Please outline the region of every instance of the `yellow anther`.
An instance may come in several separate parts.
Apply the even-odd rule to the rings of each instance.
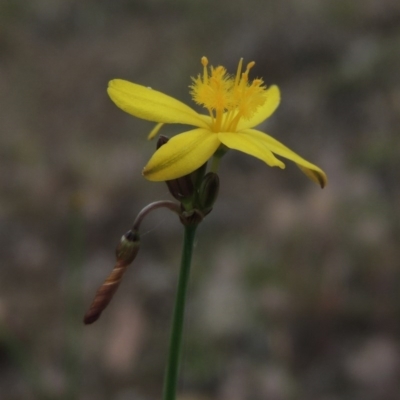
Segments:
[[[208,61],[207,57],[202,56],[204,57],[201,58],[201,62],[203,66],[203,80],[204,84],[208,84],[208,70],[207,72]]]
[[[251,68],[255,65],[255,62],[253,61],[249,63],[248,64],[246,68],[246,72],[248,73]]]
[[[248,77],[250,69],[255,65],[255,62],[253,61],[247,64],[245,72],[242,75],[242,81],[246,83],[248,82]]]

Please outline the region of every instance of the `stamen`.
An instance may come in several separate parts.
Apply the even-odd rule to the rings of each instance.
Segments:
[[[235,114],[234,110],[229,110],[225,115],[224,125],[229,131],[229,127],[230,127]]]
[[[248,77],[250,69],[255,65],[255,62],[253,61],[249,63],[248,63],[245,71],[242,75],[242,81],[246,83],[248,82]]]
[[[242,116],[242,115],[239,111],[234,118],[230,121],[229,125],[229,129],[235,131],[236,131],[236,128],[239,121]]]
[[[248,64],[246,68],[246,74],[247,72],[247,75],[250,70],[255,64],[255,62],[253,61],[249,63]]]
[[[207,57],[203,56],[201,59],[201,61],[202,65],[206,67],[208,65],[208,61]]]
[[[235,80],[235,85],[236,87],[239,83],[241,73],[242,69],[243,59],[242,57],[239,61],[238,67]]]
[[[208,70],[207,72],[208,61],[207,57],[202,56],[204,57],[201,58],[201,62],[203,66],[203,82],[204,84],[208,84]]]
[[[246,86],[246,85],[248,81],[248,72],[244,72],[243,74],[242,72],[241,82],[240,80],[240,85],[241,87]]]

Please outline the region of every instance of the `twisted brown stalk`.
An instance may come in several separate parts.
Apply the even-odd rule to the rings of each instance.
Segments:
[[[123,236],[117,248],[116,253],[117,261],[112,271],[102,285],[97,291],[94,299],[89,309],[84,317],[84,324],[90,324],[96,321],[100,316],[103,310],[107,307],[118,288],[122,279],[122,277],[126,270],[138,253],[140,245],[140,238],[138,233],[130,231]]]

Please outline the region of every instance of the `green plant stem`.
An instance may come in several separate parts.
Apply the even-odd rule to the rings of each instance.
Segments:
[[[195,237],[196,225],[185,226],[184,241],[182,255],[180,272],[174,310],[173,317],[169,351],[165,378],[164,383],[164,387],[163,400],[176,400],[176,392],[179,368],[180,354],[182,339],[182,334],[184,322],[184,316],[186,295],[189,279],[192,254],[194,239]]]

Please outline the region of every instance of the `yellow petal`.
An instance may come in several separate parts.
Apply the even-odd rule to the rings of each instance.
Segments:
[[[207,126],[208,127],[210,127],[213,122],[212,118],[209,116],[211,115],[199,114],[198,115],[203,121]]]
[[[197,112],[183,103],[165,94],[155,90],[123,80],[116,79],[111,81],[110,80],[107,92],[114,103],[120,108],[126,112],[136,117],[147,120],[160,123],[178,123],[192,125],[204,128],[207,128],[207,125]]]
[[[248,129],[242,132],[260,141],[274,153],[278,155],[288,159],[296,163],[297,165],[308,177],[321,186],[321,188],[325,187],[327,183],[327,177],[323,170],[317,166],[309,162],[272,137],[262,132],[255,130]]]
[[[262,160],[270,166],[272,167],[277,166],[283,169],[285,166],[282,161],[278,160],[272,153],[259,139],[245,133],[241,132],[219,132],[218,135],[219,140],[226,146],[232,149],[238,150]]]
[[[255,113],[249,120],[241,119],[238,124],[237,130],[241,130],[251,128],[257,126],[273,114],[273,113],[277,108],[280,102],[280,91],[277,86],[273,85],[266,92],[267,97],[265,103],[257,109]]]
[[[214,153],[220,145],[217,134],[205,129],[195,129],[178,135],[173,137],[165,144],[158,149],[153,155],[143,170],[143,175],[151,181],[164,181],[174,179],[188,174],[194,171],[204,164]]]

